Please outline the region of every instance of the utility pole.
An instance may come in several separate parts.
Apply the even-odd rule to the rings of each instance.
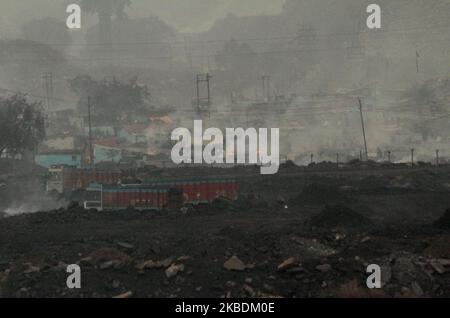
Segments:
[[[197,112],[200,113],[205,110],[202,108],[206,107],[210,115],[211,98],[210,85],[210,79],[213,77],[208,73],[204,74],[197,74],[196,79],[197,102]],[[200,84],[202,83],[206,83],[207,93],[206,102],[205,99],[200,97]]]
[[[387,153],[388,155],[388,162],[391,163],[391,152],[389,149]]]
[[[436,166],[439,166],[439,149],[437,149],[436,152]]]
[[[91,117],[91,110],[90,95],[88,98],[88,121],[89,129],[88,127],[89,135],[89,158],[91,169],[94,165],[94,158],[92,140],[92,136]]]
[[[411,166],[413,169],[414,165],[414,153],[415,149],[413,147],[411,150]]]
[[[360,114],[361,118],[362,131],[363,135],[364,142],[365,152],[366,161],[368,161],[368,151],[366,137],[364,121],[362,107],[362,103],[360,98],[358,98]]]
[[[418,74],[419,72],[419,60],[420,56],[417,50],[416,52],[416,69]]]
[[[43,84],[45,92],[47,108],[47,111],[54,109],[55,105],[54,103],[53,86],[53,76],[52,72],[45,72],[43,75]]]
[[[311,153],[310,158],[310,164],[313,164],[314,155],[315,154]]]
[[[271,77],[267,75],[261,76],[263,88],[263,97],[266,101],[270,101],[271,99],[271,87],[270,83]]]
[[[339,169],[339,153],[337,153],[336,157],[336,161],[337,169]]]

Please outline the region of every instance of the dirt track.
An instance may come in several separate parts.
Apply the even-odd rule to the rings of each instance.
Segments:
[[[84,211],[79,208],[38,213],[0,219],[0,295],[4,297],[111,297],[131,291],[133,297],[250,297],[269,296],[292,297],[450,297],[450,232],[446,220],[439,227],[432,225],[450,206],[449,185],[450,181],[448,172],[425,171],[395,173],[378,171],[370,174],[342,173],[335,175],[323,173],[299,177],[264,177],[240,181],[242,198],[236,202],[218,201],[209,206],[191,208],[185,215],[180,211],[140,212],[133,211],[107,212]],[[385,282],[382,290],[370,291],[365,286],[367,264],[380,264]],[[79,263],[82,269],[82,290],[66,289],[66,264]],[[241,261],[235,271],[224,268],[224,263],[234,255]],[[165,271],[172,265],[178,265],[179,272],[169,279]]]

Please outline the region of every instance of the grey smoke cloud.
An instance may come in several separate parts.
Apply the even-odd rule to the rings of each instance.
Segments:
[[[202,31],[210,27],[215,20],[230,14],[234,14],[240,16],[266,14],[275,14],[280,12],[285,0],[171,0],[133,0],[132,5],[127,11],[130,17],[136,18],[150,16],[158,16],[166,22],[181,31]],[[48,16],[64,20],[66,15],[65,10],[66,0],[2,0],[0,3],[0,37],[19,35],[21,25],[30,20],[43,18]],[[94,17],[84,17],[90,23]]]

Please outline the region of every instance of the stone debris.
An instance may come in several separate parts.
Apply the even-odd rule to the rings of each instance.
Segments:
[[[316,270],[323,273],[329,272],[331,269],[331,265],[329,264],[324,264],[316,266]]]
[[[118,246],[123,248],[126,249],[133,249],[134,247],[135,246],[129,243],[123,242],[118,242],[117,244]]]
[[[177,264],[173,264],[165,270],[165,274],[167,278],[171,278],[175,276],[180,272],[184,271],[185,267],[183,264],[175,265]]]
[[[245,264],[236,256],[233,256],[227,260],[223,265],[225,269],[233,271],[243,271],[247,268]]]
[[[158,269],[165,268],[169,267],[172,263],[174,258],[170,257],[160,261],[156,261],[150,260],[144,261],[136,265],[136,268],[141,271],[147,269]]]
[[[133,296],[133,292],[131,291],[129,291],[124,293],[113,297],[112,298],[116,299],[120,299],[131,298]]]
[[[102,248],[97,250],[96,250],[90,254],[86,257],[80,260],[81,265],[85,264],[89,264],[95,266],[99,266],[103,269],[112,268],[110,267],[118,268],[126,266],[132,263],[132,258],[126,254],[114,248]]]
[[[297,265],[297,260],[295,257],[291,257],[287,259],[280,264],[278,265],[277,270],[281,272],[284,271],[285,271]]]
[[[27,268],[22,272],[25,274],[29,274],[33,273],[40,272],[41,268],[30,263],[26,263],[24,264]]]

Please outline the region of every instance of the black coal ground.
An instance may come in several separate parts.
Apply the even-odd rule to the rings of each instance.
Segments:
[[[329,173],[298,174],[294,171],[271,178],[257,176],[240,180],[242,197],[236,203],[222,200],[209,205],[189,208],[186,214],[178,210],[154,212],[123,211],[105,212],[88,211],[72,206],[70,210],[63,209],[4,218],[0,219],[0,296],[5,297],[273,297],[450,297],[450,249],[450,237],[449,228],[441,225],[449,220],[444,213],[450,206],[450,195],[441,187],[449,181],[448,172],[429,174],[430,178],[412,183],[410,172],[374,171],[370,179],[358,172],[342,172],[335,176]],[[382,268],[385,281],[382,289],[371,291],[365,286],[367,264],[379,264]],[[66,264],[80,263],[82,271],[82,289],[69,291],[66,286]],[[316,189],[334,184],[332,200],[300,200],[303,188]],[[376,191],[372,195],[364,186],[364,191],[358,191],[362,183],[375,178],[383,180],[382,184],[393,191]],[[234,255],[245,265],[239,271],[227,270],[223,264]],[[430,179],[423,190],[417,185]],[[403,184],[414,184],[414,188],[408,188]],[[284,261],[289,266],[279,268]]]

